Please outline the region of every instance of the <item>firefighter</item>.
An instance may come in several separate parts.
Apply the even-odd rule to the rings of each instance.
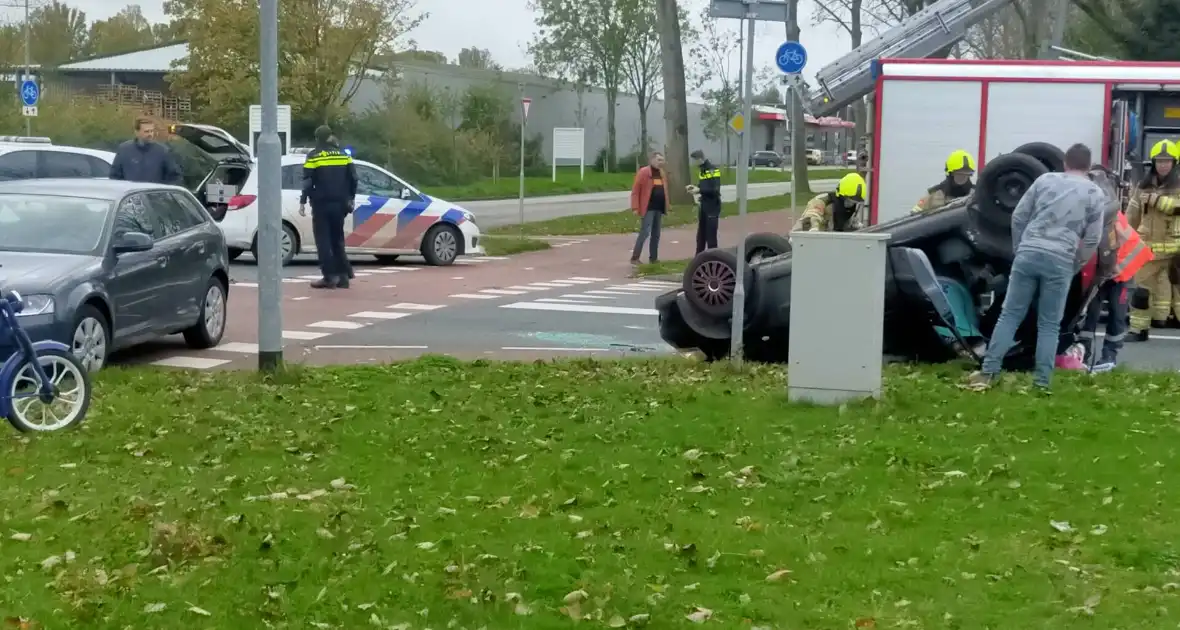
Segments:
[[[718,244],[718,227],[721,210],[721,171],[707,159],[702,150],[695,150],[690,157],[699,169],[698,186],[688,185],[687,189],[690,194],[698,196],[698,224],[696,244],[697,255],[708,248],[716,248]]]
[[[316,148],[308,154],[304,164],[302,188],[299,207],[300,216],[305,216],[307,201],[311,201],[313,232],[322,278],[311,283],[311,288],[322,289],[349,288],[350,267],[345,248],[344,226],[347,215],[352,212],[358,185],[357,173],[350,155],[340,149],[330,128],[321,126],[315,130]]]
[[[971,179],[975,172],[975,163],[971,155],[963,150],[955,150],[947,159],[945,163],[945,179],[935,186],[928,189],[927,194],[912,208],[912,213],[920,213],[934,210],[948,205],[951,201],[968,196],[972,193],[974,186]]]
[[[863,177],[855,173],[850,173],[841,179],[835,192],[820,194],[811,200],[794,226],[791,231],[854,231],[860,228],[859,211],[865,200],[867,188]]]
[[[1174,304],[1170,272],[1180,250],[1180,182],[1176,167],[1180,157],[1180,148],[1173,142],[1165,140],[1155,144],[1150,151],[1150,169],[1138,186],[1131,194],[1126,213],[1128,221],[1150,248],[1154,256],[1135,276],[1136,288],[1130,298],[1131,307],[1129,341],[1147,341],[1150,327],[1166,327],[1169,319],[1180,304]]]

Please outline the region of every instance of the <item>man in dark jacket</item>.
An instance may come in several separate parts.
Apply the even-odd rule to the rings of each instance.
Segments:
[[[696,253],[698,254],[708,248],[716,248],[718,244],[718,230],[721,211],[721,172],[706,158],[702,150],[695,150],[690,157],[699,170],[698,186],[687,186],[688,192],[698,196],[698,225],[696,243]]]
[[[329,127],[321,126],[315,130],[316,146],[307,156],[304,166],[300,210],[301,215],[306,215],[306,204],[310,200],[312,207],[313,232],[322,278],[311,283],[312,288],[328,289],[349,287],[351,267],[345,249],[344,225],[348,214],[352,212],[358,185],[357,173],[351,157],[339,148]]]
[[[110,179],[137,182],[182,185],[182,174],[170,150],[165,146],[154,141],[156,131],[154,122],[148,118],[142,117],[135,120],[135,138],[121,144],[118,148],[109,175]]]

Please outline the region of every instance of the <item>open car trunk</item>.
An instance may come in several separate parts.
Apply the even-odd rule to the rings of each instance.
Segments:
[[[222,222],[228,210],[248,205],[254,201],[253,197],[240,195],[240,191],[250,176],[254,163],[248,147],[240,143],[224,130],[214,126],[194,124],[177,124],[170,127],[170,132],[175,136],[184,140],[194,147],[212,163],[210,170],[193,185],[189,188],[208,210],[215,221]]]

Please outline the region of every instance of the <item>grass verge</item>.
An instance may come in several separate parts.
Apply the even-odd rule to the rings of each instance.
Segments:
[[[691,259],[677,259],[675,260],[662,260],[655,263],[645,263],[634,266],[633,277],[641,277],[682,275],[684,271]]]
[[[558,177],[555,183],[551,177],[525,177],[526,194],[531,197],[603,192],[627,191],[631,189],[635,172],[603,173],[589,170],[585,171],[585,180],[581,179],[577,168],[558,168]],[[427,194],[454,202],[480,200],[513,199],[519,196],[519,179],[509,175],[496,181],[485,179],[469,185],[428,187],[424,189]],[[770,169],[758,169],[750,171],[750,183],[766,183],[791,181],[791,173]],[[840,168],[822,168],[810,170],[810,179],[836,179],[853,170]],[[736,183],[736,169],[726,169],[723,174],[723,184],[732,184]]]
[[[631,233],[638,231],[639,218],[629,209],[615,212],[578,215],[523,224],[523,233],[527,236],[570,236]],[[674,206],[663,219],[662,224],[664,229],[696,224],[697,214],[694,206]],[[775,196],[749,199],[747,211],[751,213],[785,210],[789,208],[790,196],[776,195]],[[487,233],[504,235],[521,234],[521,225],[493,227]],[[737,201],[722,203],[722,217],[738,215]],[[807,201],[808,195],[800,195],[797,199],[800,204]]]
[[[481,241],[486,251],[486,255],[493,256],[507,256],[529,252],[546,250],[551,248],[550,243],[543,240],[524,238],[519,236],[499,235],[485,235],[481,237]]]
[[[471,364],[428,358],[392,366],[296,370],[273,384],[248,374],[110,370],[99,376],[92,415],[79,433],[42,436],[6,435],[0,444],[5,462],[1,611],[47,628],[494,628],[551,629],[588,618],[593,626],[674,628],[705,620],[717,628],[1165,628],[1180,622],[1179,480],[1171,472],[1179,430],[1180,380],[1176,375],[1110,374],[1100,380],[1064,375],[1051,398],[1031,393],[1021,376],[984,395],[959,390],[956,369],[888,369],[884,400],[827,408],[785,403],[782,370],[670,361]]]

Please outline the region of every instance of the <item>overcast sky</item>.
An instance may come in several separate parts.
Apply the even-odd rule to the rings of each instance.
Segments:
[[[532,12],[528,9],[528,0],[418,0],[418,9],[432,15],[411,35],[420,49],[440,51],[453,60],[461,48],[473,46],[490,50],[494,59],[506,67],[519,67],[528,65],[527,45],[535,31]],[[809,51],[808,66],[804,73],[807,77],[848,51],[849,39],[842,29],[832,24],[814,25],[814,0],[801,0],[802,41]],[[755,52],[756,68],[772,64],[774,51],[784,38],[784,30],[781,24],[759,23]],[[84,10],[90,20],[106,18],[119,11],[125,3],[120,0],[65,0],[69,4]],[[149,19],[164,20],[162,0],[141,0],[139,4]],[[682,6],[691,6],[695,16],[708,0],[681,0]],[[16,4],[15,0],[0,0],[3,5]],[[736,21],[729,27],[736,33]],[[34,5],[45,0],[32,0]],[[686,57],[686,65],[693,61]]]

